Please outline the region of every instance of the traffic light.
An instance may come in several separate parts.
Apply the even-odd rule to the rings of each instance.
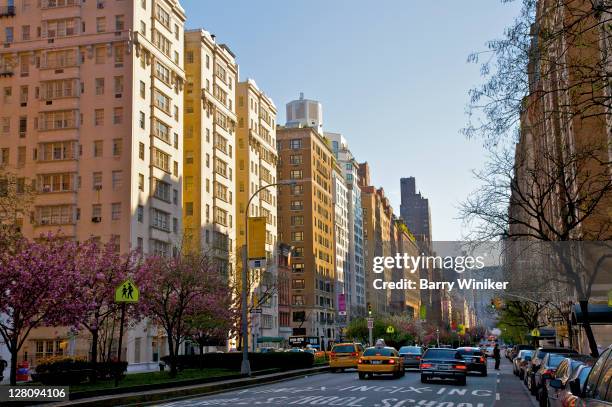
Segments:
[[[368,302],[367,305],[368,312],[368,316],[371,316],[372,314],[372,308],[371,303]]]

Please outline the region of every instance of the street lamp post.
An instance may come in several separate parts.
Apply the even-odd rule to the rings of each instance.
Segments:
[[[248,294],[247,284],[248,280],[248,227],[249,207],[252,200],[258,193],[267,188],[283,185],[291,185],[296,183],[293,181],[282,181],[280,182],[266,185],[261,187],[254,192],[249,199],[245,208],[245,217],[244,221],[245,235],[245,242],[242,249],[242,270],[241,277],[242,285],[241,290],[242,322],[241,327],[243,344],[242,342],[243,357],[241,367],[241,374],[244,375],[250,376],[251,373],[250,364],[248,357],[248,322],[247,320],[248,314],[247,310]]]
[[[440,347],[439,334],[439,330],[437,327],[436,332],[437,345],[438,349]]]

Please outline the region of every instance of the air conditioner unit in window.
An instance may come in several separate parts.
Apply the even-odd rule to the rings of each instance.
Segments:
[[[101,217],[92,217],[92,222],[95,223],[100,223],[102,219]]]
[[[43,192],[51,192],[51,186],[49,185],[44,185],[43,188]]]

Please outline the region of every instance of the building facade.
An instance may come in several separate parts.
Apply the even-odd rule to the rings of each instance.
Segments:
[[[59,230],[67,237],[83,240],[93,237],[105,242],[113,239],[121,252],[138,248],[147,253],[170,254],[181,236],[183,139],[182,135],[184,70],[183,65],[183,40],[184,12],[177,0],[107,1],[21,1],[4,11],[0,23],[4,46],[0,51],[0,122],[0,164],[32,186],[36,194],[34,206],[21,228],[28,238]],[[149,363],[160,355],[153,350],[161,346],[150,332],[138,328],[131,331],[124,350],[131,363]],[[49,351],[55,354],[65,350],[57,349],[56,343],[67,340],[67,330],[55,329],[33,332],[22,353],[35,358],[46,353],[47,342],[53,344]],[[43,343],[42,354],[37,342]]]
[[[245,217],[266,217],[266,261],[252,279],[250,289],[253,306],[262,312],[251,314],[251,334],[254,345],[269,346],[278,343],[270,341],[279,337],[278,290],[281,276],[277,273],[277,187],[270,187],[256,193],[259,188],[276,183],[276,166],[278,158],[276,147],[276,108],[272,100],[260,90],[254,80],[249,79],[236,85],[236,94],[238,125],[236,133],[237,137],[236,162],[237,201],[235,218],[237,227],[236,247],[241,248],[245,242]],[[241,251],[238,255],[237,269],[242,270]],[[246,205],[252,196],[247,214]]]
[[[343,173],[347,191],[348,249],[348,254],[346,260],[345,275],[346,301],[348,313],[348,319],[365,316],[366,310],[365,279],[363,245],[363,220],[361,198],[361,191],[358,185],[358,165],[348,146],[346,139],[339,133],[325,132],[325,136],[331,141],[334,154]]]
[[[184,236],[185,244],[189,249],[203,252],[214,258],[221,270],[229,276],[233,276],[235,271],[236,247],[236,224],[235,220],[236,206],[235,177],[236,129],[237,122],[235,96],[235,89],[238,82],[238,66],[230,49],[224,44],[218,44],[213,36],[205,30],[198,29],[185,32],[185,66],[186,72],[184,142],[183,148],[184,152]]]
[[[277,142],[280,161],[277,173],[279,182],[295,182],[287,193],[278,194],[278,211],[279,240],[294,247],[291,278],[291,326],[293,335],[305,335],[321,337],[325,340],[334,339],[337,331],[336,320],[336,302],[333,185],[332,173],[335,165],[335,160],[329,144],[313,127],[278,127],[277,132]]]
[[[425,241],[430,242],[432,237],[431,232],[431,217],[428,199],[423,197],[420,192],[416,192],[416,181],[414,177],[400,178],[401,196],[400,215],[408,228],[414,235]]]

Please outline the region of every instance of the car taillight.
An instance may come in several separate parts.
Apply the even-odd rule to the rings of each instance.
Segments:
[[[420,367],[423,368],[431,368],[432,366],[432,364],[426,363],[421,363]]]
[[[415,356],[417,357],[414,359],[419,360],[422,358],[420,356]]]
[[[359,358],[358,363],[361,364],[363,363],[363,358]]]
[[[468,369],[467,368],[467,366],[463,365],[455,365],[455,369],[464,370]]]
[[[357,352],[352,352],[351,355],[353,357],[357,356],[358,355]]]
[[[336,355],[336,353],[335,352],[331,352],[330,355],[330,357],[334,358]]]
[[[393,359],[391,359],[387,362],[390,364],[395,364],[395,360]]]
[[[485,358],[484,357],[480,357],[480,362],[484,363],[485,362]]]
[[[555,372],[555,370],[553,369],[547,369],[541,374],[544,376],[551,377]]]

